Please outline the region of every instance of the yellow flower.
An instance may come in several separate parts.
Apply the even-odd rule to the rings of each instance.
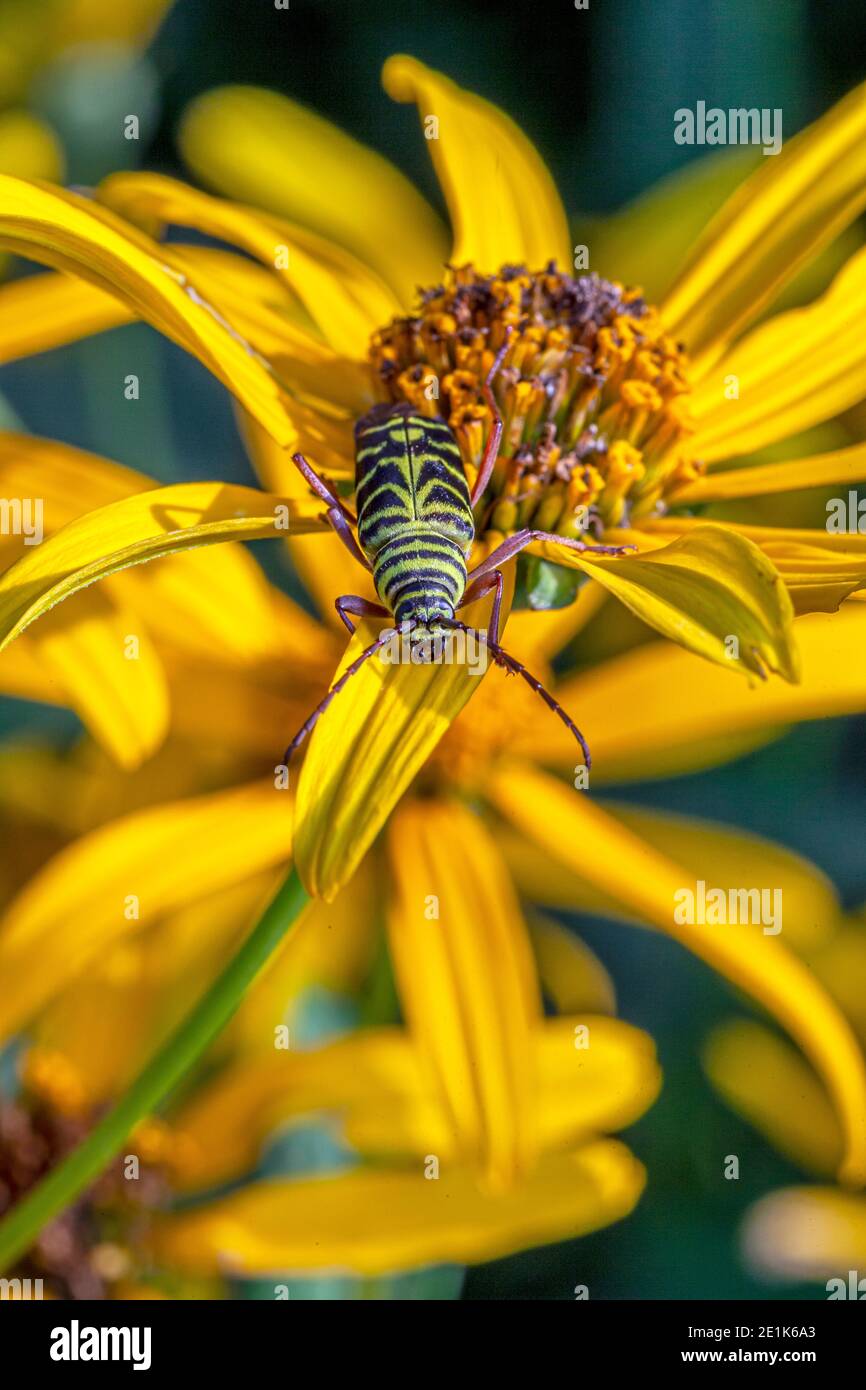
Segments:
[[[383,79],[392,95],[436,116],[438,138],[427,141],[448,202],[455,236],[449,253],[440,220],[387,162],[283,97],[234,87],[205,96],[187,113],[181,144],[202,177],[268,211],[219,200],[157,175],[116,175],[104,182],[95,201],[10,179],[0,185],[0,227],[7,245],[77,277],[41,276],[7,288],[2,346],[7,357],[24,355],[140,315],[199,357],[239,398],[266,485],[301,502],[290,518],[296,533],[322,526],[322,513],[289,461],[299,447],[335,480],[352,472],[351,425],[376,398],[407,400],[448,416],[472,477],[491,421],[480,383],[500,343],[509,343],[495,387],[505,419],[505,449],[477,511],[480,557],[505,533],[529,526],[572,542],[586,517],[604,541],[636,549],[613,557],[538,539],[528,548],[538,558],[578,570],[671,640],[743,674],[798,676],[792,614],[833,608],[863,584],[865,557],[860,537],[704,520],[689,513],[698,504],[863,477],[865,448],[749,468],[747,454],[837,414],[863,395],[859,318],[864,262],[858,252],[818,302],[747,330],[794,274],[849,224],[866,201],[863,156],[866,94],[859,88],[749,179],[706,229],[657,311],[619,283],[568,274],[573,254],[564,213],[547,171],[526,138],[495,108],[409,58],[390,59]],[[304,821],[298,866],[312,890],[330,895],[347,877],[448,725],[479,684],[461,667],[383,667],[370,661],[353,679],[353,700],[335,700],[317,728],[298,795]],[[156,553],[154,511],[131,503],[97,517],[88,540],[78,533],[59,590],[31,556],[7,580],[21,602],[2,611],[8,635],[84,581]],[[257,266],[230,253],[153,241],[168,224],[195,227],[254,256]],[[319,558],[333,579],[370,595],[359,567],[338,566],[329,542]],[[217,524],[191,525],[172,545],[197,545],[230,533]],[[169,521],[159,514],[161,532],[175,527],[193,494],[165,492]],[[337,786],[356,792],[335,826],[327,827]],[[263,512],[279,504],[270,497],[240,536],[271,534]],[[366,629],[351,644],[344,664],[353,663],[371,637]],[[195,491],[199,519],[214,500]],[[466,616],[483,623],[488,602]],[[426,398],[435,377],[439,401]]]
[[[809,897],[800,932],[836,909],[792,860],[750,840],[663,822],[584,798],[549,772],[573,757],[568,733],[555,720],[539,729],[532,724],[532,693],[516,684],[487,682],[442,743],[390,828],[387,851],[364,866],[378,884],[393,885],[391,933],[405,1007],[427,1051],[443,1105],[477,1168],[494,1180],[519,1173],[527,1107],[515,1072],[508,1104],[487,1115],[498,1082],[469,1085],[449,1062],[448,1019],[477,1017],[491,1067],[515,1067],[508,1031],[493,1026],[514,1008],[479,1004],[500,979],[479,963],[460,969],[458,955],[431,964],[430,952],[447,939],[428,930],[426,901],[450,902],[452,917],[463,922],[466,946],[497,962],[502,954],[484,936],[485,912],[474,904],[479,881],[496,901],[512,875],[530,902],[613,912],[671,934],[772,1012],[810,1057],[837,1106],[847,1142],[838,1162],[852,1178],[862,1172],[864,1093],[863,1061],[846,1024],[809,971],[782,940],[745,926],[724,929],[676,924],[673,909],[677,891],[700,878],[725,886],[793,881]],[[21,982],[0,1015],[4,1035],[23,1025],[75,974],[89,970],[126,924],[116,907],[135,886],[150,923],[214,892],[257,882],[292,852],[289,804],[272,758],[285,729],[324,686],[339,639],[281,596],[277,644],[258,653],[179,652],[169,632],[162,654],[171,685],[173,740],[147,771],[117,780],[90,832],[44,869],[9,907],[0,926],[0,969],[15,970]],[[769,725],[862,706],[866,693],[866,667],[839,655],[864,649],[859,636],[866,613],[858,604],[831,622],[821,614],[798,620],[806,670],[800,686],[778,686],[784,700],[757,706],[750,691],[710,665],[696,667],[704,679],[690,683],[680,668],[690,658],[666,644],[649,645],[555,685],[549,664],[600,600],[596,598],[563,611],[513,615],[510,643],[565,698],[571,694],[611,753],[611,767],[621,776],[670,770],[740,752]],[[248,637],[268,633],[268,614],[276,596],[265,586],[247,605]],[[286,959],[298,980],[312,936],[301,932]],[[358,961],[358,945],[344,934],[331,940],[334,957]],[[46,476],[67,451],[37,443]],[[333,579],[313,566],[308,580],[326,602]],[[552,963],[544,984],[557,998],[557,970],[572,968]],[[465,804],[483,813],[492,835],[466,817]],[[787,913],[785,942],[798,942],[798,925]],[[335,908],[358,892],[358,876],[335,900]],[[68,926],[61,943],[53,928],[59,910]],[[442,988],[433,996],[425,993],[435,967]],[[268,770],[269,781],[233,787]],[[212,949],[220,953],[226,937],[214,931]],[[672,685],[682,693],[675,709],[668,696]],[[58,576],[47,540],[48,572]],[[186,556],[161,560],[167,570]],[[75,538],[75,522],[60,535]]]
[[[453,277],[440,287],[446,253],[439,219],[385,162],[282,99],[235,91],[208,96],[190,115],[184,141],[191,161],[224,187],[239,168],[248,182],[236,191],[271,210],[259,213],[153,175],[118,175],[103,184],[96,203],[47,187],[0,179],[0,232],[5,243],[60,271],[4,289],[4,353],[18,357],[140,315],[201,359],[238,398],[269,495],[207,483],[138,492],[77,516],[0,579],[0,630],[6,641],[85,585],[142,561],[219,540],[278,536],[288,521],[294,555],[320,595],[355,590],[359,574],[324,531],[323,510],[289,464],[299,447],[337,481],[352,471],[351,425],[377,397],[413,399],[436,375],[471,476],[491,421],[479,386],[500,341],[508,351],[495,385],[506,420],[506,448],[479,510],[479,553],[487,553],[501,533],[542,519],[559,541],[533,541],[534,558],[574,566],[592,581],[573,614],[514,614],[508,640],[532,662],[557,650],[544,632],[570,636],[606,592],[680,646],[747,675],[778,671],[792,683],[751,692],[682,652],[651,645],[562,684],[563,702],[594,720],[595,771],[658,768],[730,753],[781,721],[863,707],[862,608],[825,616],[864,582],[861,537],[704,521],[680,510],[731,496],[862,477],[864,449],[765,468],[712,469],[837,414],[862,396],[861,255],[854,257],[822,301],[741,335],[791,276],[849,222],[866,201],[862,151],[866,98],[859,89],[752,178],[707,231],[658,312],[620,284],[568,279],[571,254],[563,210],[535,150],[498,111],[406,58],[387,66],[388,89],[438,114],[441,138],[430,143],[454,222]],[[773,937],[675,926],[673,896],[695,874],[672,853],[528,761],[570,773],[575,754],[555,720],[542,721],[498,678],[480,682],[461,667],[384,667],[370,661],[318,724],[297,792],[296,855],[306,883],[326,900],[338,894],[462,707],[477,695],[433,769],[434,789],[472,793],[551,887],[574,884],[673,934],[766,1005],[812,1056],[838,1106],[846,1137],[844,1174],[856,1181],[866,1173],[864,1064],[844,1021],[798,958]],[[460,1136],[492,1183],[517,1174],[532,1107],[520,1102],[489,1113],[478,1107]],[[47,895],[30,894],[5,938],[16,959],[29,959],[48,935]],[[439,1024],[407,984],[446,1112],[455,1115]],[[260,266],[226,252],[154,241],[166,224],[195,227],[256,257]],[[585,508],[603,540],[637,549],[612,557],[567,548],[578,508]],[[548,365],[563,406],[562,439],[552,433],[534,380]],[[264,128],[293,150],[279,208]],[[372,638],[363,625],[342,659],[346,670]],[[808,343],[807,366],[791,372],[792,339]],[[442,353],[413,379],[409,358],[421,351]],[[247,744],[271,736],[267,720],[238,734]],[[98,917],[82,956],[113,927]],[[363,180],[363,217],[345,191]],[[508,1039],[499,1039],[490,1061],[502,1068]],[[416,314],[412,286],[429,287]],[[340,164],[346,184],[320,175]],[[267,790],[275,818],[286,804]],[[214,685],[203,702],[221,704]]]

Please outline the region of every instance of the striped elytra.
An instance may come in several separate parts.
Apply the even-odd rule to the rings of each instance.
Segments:
[[[399,624],[411,621],[424,626],[440,618],[452,618],[466,587],[467,559],[476,532],[460,450],[447,423],[440,418],[430,419],[405,406],[377,406],[356,425],[356,497],[359,543],[373,566],[373,577],[377,593]]]

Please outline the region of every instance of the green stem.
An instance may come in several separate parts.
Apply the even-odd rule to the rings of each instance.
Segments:
[[[43,1227],[65,1208],[106,1168],[137,1123],[154,1111],[234,1013],[249,986],[309,900],[294,868],[251,932],[222,973],[186,1019],[144,1069],[122,1100],[100,1120],[82,1143],[0,1222],[0,1272],[27,1252]]]

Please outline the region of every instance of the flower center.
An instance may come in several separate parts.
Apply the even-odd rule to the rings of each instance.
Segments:
[[[149,1213],[164,1200],[167,1191],[166,1160],[170,1155],[170,1135],[159,1122],[151,1121],[137,1131],[125,1158],[116,1160],[87,1192],[44,1228],[33,1248],[9,1275],[22,1281],[23,1296],[71,1299],[102,1299],[113,1296],[142,1296],[141,1270],[134,1246],[136,1234],[147,1224]],[[82,1141],[98,1117],[87,1105],[76,1072],[61,1055],[37,1047],[26,1054],[22,1094],[18,1100],[0,1100],[0,1215],[4,1213],[34,1187]]]
[[[505,266],[495,275],[481,276],[471,265],[451,270],[445,284],[422,292],[417,314],[394,320],[373,337],[370,356],[382,400],[409,403],[427,415],[444,417],[454,431],[470,476],[478,469],[492,418],[481,388],[495,356],[511,331],[508,350],[492,387],[505,423],[500,456],[479,514],[479,528],[507,532],[529,525],[567,536],[628,524],[640,517],[664,512],[666,495],[700,471],[683,447],[691,431],[684,351],[664,333],[656,311],[644,302],[639,292],[590,274],[572,278],[551,264],[536,274],[521,266]]]

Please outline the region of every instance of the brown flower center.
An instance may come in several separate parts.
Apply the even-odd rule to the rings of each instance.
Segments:
[[[138,1297],[144,1287],[136,1245],[154,1209],[164,1201],[168,1189],[166,1165],[170,1136],[158,1122],[150,1121],[130,1141],[130,1156],[117,1159],[87,1192],[45,1227],[27,1255],[6,1277],[21,1280],[22,1296],[84,1300],[122,1296],[135,1289]],[[22,1094],[16,1101],[0,1099],[0,1215],[4,1214],[61,1162],[84,1138],[98,1117],[86,1104],[74,1072],[61,1055],[35,1048],[26,1057]],[[128,1162],[131,1155],[137,1159],[134,1171]]]
[[[508,351],[493,387],[505,426],[499,460],[479,514],[479,528],[507,532],[529,525],[567,536],[629,524],[642,516],[664,512],[666,495],[699,472],[683,446],[690,432],[686,362],[682,350],[664,333],[656,311],[645,304],[639,292],[590,274],[576,277],[559,272],[552,263],[540,273],[509,265],[494,275],[479,275],[471,265],[450,270],[446,284],[424,291],[416,315],[395,320],[375,335],[370,348],[374,373],[383,401],[409,402],[424,414],[446,418],[458,441],[470,476],[478,468],[491,421],[482,391],[483,379],[511,329]]]

